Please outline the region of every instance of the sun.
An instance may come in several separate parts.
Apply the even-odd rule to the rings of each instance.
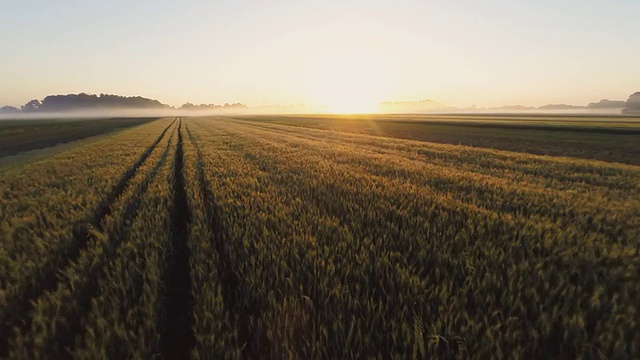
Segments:
[[[377,109],[377,105],[367,104],[346,103],[342,104],[330,105],[326,107],[326,112],[333,114],[366,114],[375,113]]]
[[[331,59],[325,59],[307,79],[306,87],[316,105],[325,108],[328,113],[370,113],[376,111],[379,103],[384,99],[385,84],[377,73],[375,68],[362,58],[359,62],[356,56],[350,56]]]
[[[333,89],[333,92],[329,91],[324,96],[320,96],[320,101],[328,113],[343,114],[373,113],[377,111],[379,100],[373,96],[369,96],[365,93],[363,93],[364,89],[359,91],[343,92],[338,89]]]
[[[383,87],[379,83],[375,83],[376,78],[374,74],[369,72],[347,71],[341,73],[333,71],[327,74],[325,78],[315,80],[312,84],[312,95],[315,103],[324,108],[330,113],[348,114],[359,113],[371,113],[376,112],[379,104],[383,99],[382,91]]]
[[[347,44],[341,47],[334,46],[333,51],[319,51],[309,58],[299,79],[302,84],[301,87],[314,105],[325,109],[326,112],[339,114],[370,113],[376,112],[380,103],[386,99],[392,89],[394,78],[393,74],[389,69],[390,62],[384,54],[378,53],[375,47],[367,48],[362,45]]]

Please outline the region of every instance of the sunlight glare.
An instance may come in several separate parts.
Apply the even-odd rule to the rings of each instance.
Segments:
[[[372,113],[376,111],[380,102],[385,100],[390,94],[395,76],[393,69],[393,58],[380,48],[376,42],[366,39],[353,39],[345,38],[337,33],[332,39],[331,46],[313,52],[307,60],[300,80],[311,101],[317,106],[322,107],[328,112],[349,114],[356,113]]]
[[[326,59],[321,69],[309,83],[312,97],[318,105],[326,107],[327,111],[334,113],[368,113],[376,111],[378,103],[384,100],[385,84],[377,74],[375,65],[357,57]]]

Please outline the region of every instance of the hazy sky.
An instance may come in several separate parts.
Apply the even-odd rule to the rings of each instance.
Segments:
[[[602,98],[625,99],[640,88],[640,0],[549,1],[545,0],[356,1],[334,0],[313,1],[185,0],[178,1],[4,0],[0,4],[0,104],[15,105],[50,94],[87,92],[147,96],[169,104],[242,102],[249,105],[300,103],[322,104],[339,108],[386,100],[417,100],[427,98],[458,106],[495,106],[507,104],[539,105],[549,103],[585,104]]]

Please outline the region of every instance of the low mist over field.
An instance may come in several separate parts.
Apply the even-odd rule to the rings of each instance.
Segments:
[[[50,95],[41,100],[34,99],[19,108],[8,106],[0,107],[0,118],[11,119],[27,118],[76,117],[141,116],[174,116],[187,115],[196,116],[219,115],[248,115],[333,113],[329,107],[315,107],[304,104],[290,105],[270,105],[250,107],[241,103],[209,104],[193,104],[188,102],[179,107],[170,106],[159,101],[139,96],[132,97],[104,94],[96,95],[81,93],[82,94]],[[584,106],[560,104],[550,104],[537,107],[517,105],[510,105],[492,108],[480,108],[476,107],[462,108],[450,106],[431,100],[390,102],[382,102],[374,109],[368,112],[372,114],[419,114],[442,113],[508,113],[551,114],[605,114],[609,115],[632,114],[638,111],[638,99],[640,92],[629,96],[629,101],[615,101],[604,99]]]

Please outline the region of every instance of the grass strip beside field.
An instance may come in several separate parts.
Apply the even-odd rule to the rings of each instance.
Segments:
[[[33,150],[45,148],[74,141],[144,124],[158,118],[114,118],[112,119],[41,120],[0,120],[0,158]]]

